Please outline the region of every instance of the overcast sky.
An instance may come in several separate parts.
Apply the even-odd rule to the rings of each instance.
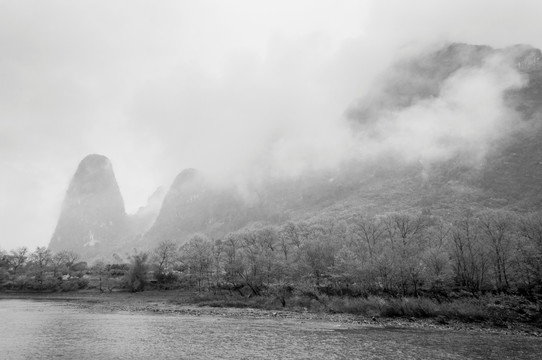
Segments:
[[[459,0],[441,1],[254,0],[130,1],[48,1],[0,0],[0,248],[7,250],[20,246],[46,246],[53,232],[66,188],[81,158],[93,152],[110,157],[129,213],[135,211],[159,185],[168,185],[182,168],[197,167],[224,178],[241,177],[264,163],[266,168],[256,170],[279,176],[293,176],[307,169],[329,167],[348,153],[348,131],[343,118],[345,109],[368,90],[372,79],[403,49],[426,42],[457,41],[502,47],[522,42],[542,48],[542,1],[488,1]]]

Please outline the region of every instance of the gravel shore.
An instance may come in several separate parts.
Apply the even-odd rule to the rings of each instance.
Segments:
[[[370,318],[351,314],[335,314],[323,312],[309,312],[302,309],[298,311],[292,310],[266,310],[262,309],[200,306],[196,304],[183,303],[178,300],[181,292],[173,291],[149,291],[138,293],[119,292],[107,293],[101,293],[97,291],[81,291],[70,293],[0,293],[0,299],[28,299],[42,301],[63,301],[69,304],[89,311],[104,312],[152,313],[185,316],[207,316],[232,318],[287,319],[305,322],[330,322],[360,326],[452,330],[452,331],[492,333],[502,335],[517,335],[542,337],[542,329],[536,327],[529,324],[520,323],[506,324],[499,326],[489,323],[465,323],[451,320],[447,321],[440,319],[390,318],[374,317]]]

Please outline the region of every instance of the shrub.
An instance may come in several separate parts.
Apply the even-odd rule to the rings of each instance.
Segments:
[[[489,314],[486,307],[480,304],[473,301],[453,301],[455,302],[445,303],[441,304],[439,311],[440,315],[449,318],[456,319],[469,322],[482,321],[489,319]]]
[[[89,279],[83,278],[79,278],[78,280],[77,278],[77,283],[78,289],[84,289],[88,287],[89,285]]]
[[[406,317],[423,318],[436,317],[452,319],[456,319],[464,321],[483,321],[489,318],[488,307],[473,299],[465,300],[456,300],[452,302],[440,303],[428,298],[394,298],[386,299],[375,296],[371,296],[367,298],[361,298],[337,297],[330,300],[329,307],[333,312],[348,313],[366,316],[399,317]]]
[[[334,298],[330,301],[329,307],[332,311],[342,313],[349,313],[358,315],[371,316],[375,316],[380,314],[380,311],[384,301],[382,298],[373,296],[366,298],[352,298],[348,297]]]
[[[79,289],[78,283],[77,282],[72,280],[67,280],[69,281],[65,281],[61,282],[60,286],[60,290],[63,292],[65,292],[74,291]]]
[[[165,273],[161,272],[159,272],[155,274],[155,277],[158,283],[165,284],[167,284],[175,282],[179,279],[178,278],[175,274],[171,272]]]
[[[54,291],[58,288],[59,282],[55,279],[51,278],[47,278],[39,282],[39,279],[31,279],[24,284],[24,288],[28,290],[41,291]]]
[[[130,267],[126,275],[126,280],[131,291],[133,292],[144,291],[147,281],[146,276],[148,268],[147,259],[148,261],[148,253],[139,253],[132,256],[131,261]]]
[[[399,298],[397,299],[392,299],[388,300],[381,310],[381,315],[388,317],[413,317],[422,318],[433,317],[438,315],[437,305],[432,300],[425,298]]]
[[[298,294],[299,295],[294,295],[290,300],[289,302],[294,308],[309,309],[311,305],[311,302],[312,298],[307,296]]]

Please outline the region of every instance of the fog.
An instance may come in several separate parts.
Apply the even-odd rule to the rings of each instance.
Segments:
[[[344,111],[374,88],[376,79],[396,58],[431,44],[454,41],[501,47],[523,42],[541,48],[542,25],[538,19],[542,6],[538,1],[374,1],[217,1],[47,1],[0,1],[0,196],[1,249],[47,245],[59,215],[62,199],[79,161],[90,152],[110,157],[129,213],[138,210],[158,186],[168,185],[182,168],[195,167],[209,173],[213,178],[242,185],[268,176],[294,177],[308,170],[329,169],[350,158],[375,156],[384,151],[400,154],[408,161],[445,159],[466,146],[482,159],[490,142],[505,135],[513,125],[514,117],[501,103],[500,94],[507,88],[521,86],[522,80],[512,69],[495,60],[472,72],[461,72],[446,82],[437,99],[423,102],[400,112],[389,112],[364,133],[352,133]]]
[[[518,113],[506,106],[503,95],[506,90],[517,89],[525,85],[525,79],[517,70],[510,60],[499,54],[488,57],[480,67],[465,67],[455,72],[441,84],[437,96],[419,100],[410,106],[400,109],[385,109],[362,121],[361,129],[356,135],[360,157],[379,159],[383,155],[407,162],[418,161],[427,166],[436,161],[443,161],[460,156],[466,165],[477,166],[481,165],[490,149],[511,134],[528,130],[531,123],[523,121]],[[413,83],[421,80],[411,79]]]

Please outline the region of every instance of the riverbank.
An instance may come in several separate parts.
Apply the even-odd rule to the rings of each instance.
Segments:
[[[465,322],[454,319],[402,317],[365,316],[345,313],[334,313],[327,311],[309,311],[303,308],[295,309],[266,309],[247,307],[222,307],[215,305],[209,306],[204,303],[197,304],[194,300],[195,293],[191,292],[174,290],[166,291],[148,291],[136,293],[122,292],[103,293],[93,290],[84,290],[75,292],[63,293],[0,293],[0,299],[27,299],[41,301],[64,301],[74,306],[97,312],[128,312],[135,313],[139,312],[159,314],[224,317],[231,318],[252,318],[289,319],[301,321],[321,321],[387,328],[414,328],[452,330],[465,332],[490,333],[505,335],[509,334],[542,337],[542,328],[533,324],[517,322],[496,323],[492,321]]]

